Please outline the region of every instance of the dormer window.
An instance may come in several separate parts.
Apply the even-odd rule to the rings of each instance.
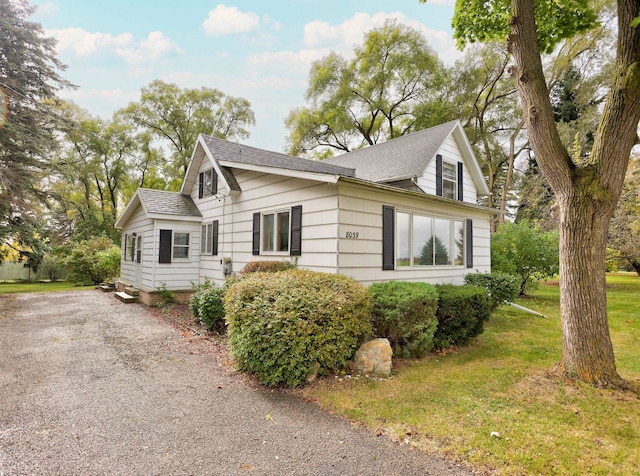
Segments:
[[[199,174],[199,192],[198,197],[202,198],[215,195],[217,192],[217,174],[214,169],[209,169]]]

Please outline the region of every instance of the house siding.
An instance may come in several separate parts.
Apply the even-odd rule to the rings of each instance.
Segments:
[[[200,257],[200,223],[155,219],[152,241],[152,250],[150,255],[151,261],[155,269],[155,281],[151,281],[152,287],[145,286],[143,289],[148,290],[157,290],[164,285],[170,290],[188,290],[199,281]],[[172,259],[172,263],[159,263],[160,230],[170,230],[174,233],[190,233],[189,255],[189,259],[185,261]]]
[[[139,265],[141,268],[141,286],[151,286],[153,273],[151,257],[153,225],[152,221],[145,216],[144,211],[140,205],[128,221],[126,226],[122,231],[122,249],[123,257],[121,264],[120,280],[125,282],[129,285],[136,284],[137,275]],[[132,261],[124,259],[124,241],[125,235],[129,236],[134,233],[138,235],[142,235],[142,245],[141,264]]]
[[[242,191],[239,195],[226,196],[221,198],[208,197],[201,199],[197,198],[197,189],[192,190],[191,194],[203,214],[203,224],[219,219],[219,249],[218,256],[212,257],[203,256],[201,261],[200,282],[208,279],[220,284],[225,280],[223,269],[225,257],[231,260],[233,272],[239,272],[248,262],[260,260],[289,261],[295,259],[287,253],[272,253],[252,255],[253,214],[257,212],[268,212],[288,209],[297,205],[302,205],[302,255],[295,258],[300,267],[316,271],[333,272],[337,269],[337,189],[335,185],[308,180],[234,169],[234,174]]]
[[[336,271],[367,284],[380,281],[401,280],[462,284],[465,274],[476,271],[485,272],[490,271],[490,225],[488,213],[478,210],[455,207],[429,199],[420,200],[408,195],[390,192],[378,191],[352,184],[341,184],[339,188],[340,211],[339,216],[339,263]],[[444,266],[418,267],[410,269],[382,270],[382,205],[393,205],[395,209],[452,219],[462,219],[471,218],[473,222],[473,269],[462,266]],[[347,238],[348,231],[352,238]]]
[[[455,164],[458,162],[463,162],[463,201],[467,203],[477,204],[477,191],[467,165],[464,161],[458,145],[453,136],[449,136],[437,153],[443,156],[443,161]],[[426,193],[436,195],[436,162],[434,158],[429,164],[422,177],[418,178],[417,183]]]

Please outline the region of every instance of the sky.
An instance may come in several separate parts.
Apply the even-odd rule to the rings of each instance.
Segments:
[[[58,58],[69,67],[62,75],[79,87],[75,91],[61,91],[60,96],[73,101],[97,117],[110,118],[113,112],[139,99],[141,88],[156,79],[177,84],[181,88],[214,87],[229,96],[242,97],[250,101],[257,123],[249,128],[250,137],[240,141],[248,145],[274,151],[285,151],[288,132],[283,121],[293,108],[304,106],[310,64],[334,51],[350,58],[355,45],[362,44],[365,32],[380,26],[388,19],[395,19],[420,31],[445,63],[450,65],[461,56],[452,38],[451,22],[455,0],[430,0],[425,5],[416,0],[287,0],[218,2],[197,0],[31,0],[39,9],[30,19],[42,24],[46,35],[57,39]]]

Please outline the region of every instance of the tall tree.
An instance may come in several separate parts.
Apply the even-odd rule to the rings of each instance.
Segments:
[[[446,70],[423,36],[416,30],[395,21],[387,21],[383,26],[372,30],[365,35],[363,44],[355,47],[353,60],[347,60],[337,53],[333,53],[312,64],[306,98],[309,106],[292,110],[284,123],[289,130],[289,153],[296,155],[310,152],[322,158],[336,151],[344,152],[390,139],[416,130],[434,125],[453,113],[452,108],[442,107],[449,104],[444,89]],[[433,111],[439,111],[439,116],[434,118]]]
[[[541,52],[551,52],[559,40],[595,26],[595,17],[586,0],[563,0],[556,2],[536,2],[532,0],[492,0],[485,2],[474,0],[458,0],[454,19],[455,35],[461,41],[483,41],[489,38],[506,38],[515,61],[514,74],[516,78],[528,135],[537,163],[555,193],[560,219],[560,273],[563,351],[557,370],[565,375],[597,385],[622,387],[626,385],[617,372],[608,325],[605,277],[605,258],[608,225],[620,196],[631,149],[638,141],[637,129],[640,118],[640,30],[637,19],[640,15],[640,2],[636,0],[617,0],[617,35],[615,67],[608,81],[608,93],[590,153],[577,159],[569,153],[558,132],[541,59]]]
[[[167,146],[172,159],[170,172],[174,181],[173,188],[179,187],[180,181],[186,172],[197,136],[201,133],[223,138],[247,138],[249,134],[247,127],[255,124],[255,118],[248,100],[229,96],[214,88],[183,89],[174,84],[164,82],[160,80],[155,80],[141,90],[141,101],[132,103],[118,113],[129,120],[132,127],[138,127],[149,132]]]
[[[28,17],[36,10],[25,0],[0,0],[0,96],[2,100],[0,120],[0,240],[5,242],[13,236],[37,236],[34,210],[42,197],[38,181],[46,167],[46,158],[56,143],[54,132],[55,125],[48,114],[44,102],[49,99],[55,99],[58,91],[72,85],[58,74],[66,68],[56,57],[54,40],[45,36],[40,24],[28,21]]]
[[[507,73],[510,59],[505,47],[497,42],[489,42],[482,45],[474,45],[465,51],[464,57],[456,63],[451,72],[452,79],[450,97],[454,98],[459,117],[462,121],[470,141],[476,152],[491,192],[487,197],[485,204],[490,207],[499,208],[502,212],[493,225],[503,221],[508,211],[507,204],[512,185],[516,158],[527,148],[527,143],[523,120],[513,113],[517,106],[517,94],[515,80]]]

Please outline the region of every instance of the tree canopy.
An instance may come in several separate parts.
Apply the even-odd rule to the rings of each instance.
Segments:
[[[439,123],[443,119],[425,111],[438,111],[444,101],[445,68],[425,39],[417,30],[394,21],[387,21],[384,25],[366,33],[362,44],[355,47],[353,59],[349,60],[334,52],[322,59],[313,63],[309,75],[309,84],[306,94],[307,106],[292,110],[285,122],[290,132],[288,140],[289,153],[296,155],[313,151],[313,155],[321,157],[332,155],[333,151],[345,152],[386,140]]]

